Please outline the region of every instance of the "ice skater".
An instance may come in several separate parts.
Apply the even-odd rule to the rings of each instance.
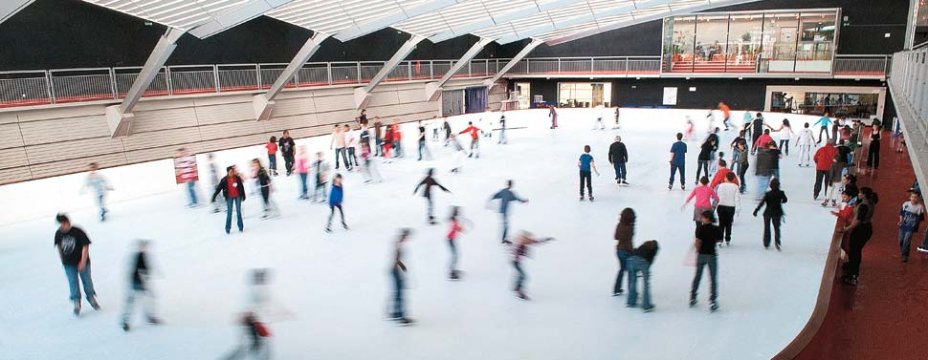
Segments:
[[[346,149],[346,144],[347,140],[344,132],[338,124],[334,124],[330,142],[330,150],[334,149],[335,153],[335,170],[340,169],[340,158],[345,163],[345,167],[349,172],[351,169],[351,165],[349,161]]]
[[[698,157],[696,180],[693,182],[698,185],[699,180],[703,171],[705,172],[704,176],[708,177],[711,176],[709,169],[709,162],[711,161],[712,155],[717,145],[714,138],[707,138],[700,147],[700,151]]]
[[[313,163],[312,167],[315,175],[315,179],[314,192],[311,198],[313,202],[325,202],[327,198],[326,190],[327,178],[328,180],[329,164],[324,159],[324,153],[320,151],[316,155],[316,159]]]
[[[345,124],[344,127],[343,132],[345,135],[346,141],[346,145],[347,157],[349,161],[348,171],[350,171],[359,165],[358,160],[356,153],[357,141],[358,143],[356,131],[352,130],[348,124]]]
[[[799,148],[800,154],[799,152],[798,167],[809,167],[811,160],[811,150],[815,145],[815,141],[813,133],[809,128],[810,124],[806,122],[803,128],[798,135],[796,144]]]
[[[474,126],[472,122],[468,122],[468,127],[462,131],[457,134],[468,134],[471,136],[470,151],[468,157],[479,158],[479,133],[484,132],[479,127]]]
[[[292,173],[294,158],[295,148],[295,144],[294,140],[290,137],[289,130],[284,130],[282,136],[278,141],[278,149],[282,154],[285,161],[286,175],[290,176]]]
[[[72,225],[68,216],[60,212],[55,218],[59,226],[54,236],[54,243],[66,274],[70,292],[70,299],[73,304],[73,312],[76,317],[80,314],[81,306],[80,284],[83,284],[83,289],[87,300],[94,310],[100,309],[92,279],[89,252],[91,241],[84,231],[80,228]]]
[[[785,214],[782,205],[788,202],[785,192],[780,189],[780,183],[779,179],[774,179],[770,181],[770,190],[765,193],[761,201],[753,212],[753,216],[757,217],[758,212],[766,205],[763,215],[764,221],[764,225],[763,242],[765,249],[769,249],[771,237],[770,230],[771,225],[773,226],[775,247],[779,252],[781,249],[781,241],[780,230],[782,218]]]
[[[88,188],[92,190],[97,205],[99,209],[99,217],[101,222],[104,222],[109,211],[106,206],[106,193],[113,190],[113,188],[105,177],[98,172],[100,166],[95,162],[89,164],[89,169],[90,171],[85,179],[84,184],[81,189],[81,193],[85,192]]]
[[[603,117],[601,113],[600,113],[596,115],[596,119],[592,130],[605,130],[605,126],[603,121]]]
[[[527,277],[521,265],[522,259],[529,256],[529,246],[540,244],[554,240],[552,237],[542,238],[537,238],[525,231],[521,231],[517,238],[516,242],[513,248],[513,266],[516,272],[515,283],[513,290],[518,298],[526,301],[530,299],[525,294],[523,290],[524,283]]]
[[[418,132],[419,130],[418,139],[418,161],[422,161],[424,157],[427,160],[431,160],[432,158],[431,152],[429,150],[427,145],[426,132],[426,128],[420,120],[418,123]]]
[[[459,235],[467,230],[464,225],[465,219],[463,219],[460,208],[457,206],[452,206],[449,218],[449,230],[447,234],[447,239],[451,255],[449,266],[449,271],[448,276],[450,280],[460,280],[460,276],[461,274],[457,267],[459,256],[457,245],[457,239]]]
[[[732,127],[735,125],[730,121],[731,114],[730,107],[723,102],[719,102],[718,109],[722,112],[723,116],[723,124],[725,128],[724,131],[729,131],[731,126]]]
[[[427,219],[430,225],[436,224],[433,213],[434,207],[434,203],[432,197],[432,187],[436,186],[445,192],[450,194],[450,190],[449,190],[440,184],[433,178],[434,172],[434,168],[428,168],[426,177],[421,180],[417,185],[414,191],[414,195],[418,192],[420,188],[424,188],[422,196],[426,199],[427,205]]]
[[[348,225],[346,224],[342,204],[344,195],[341,174],[336,174],[332,181],[331,193],[330,193],[328,201],[330,209],[330,213],[326,225],[325,231],[328,233],[332,233],[331,224],[335,214],[335,210],[337,209],[339,213],[342,225],[345,230],[348,230]]]
[[[614,167],[616,175],[615,181],[616,179],[617,184],[628,185],[626,179],[627,173],[626,164],[628,161],[628,153],[626,145],[622,141],[622,137],[617,135],[614,142],[610,145],[608,155],[608,160]]]
[[[589,194],[589,201],[594,201],[592,186],[592,176],[591,169],[597,176],[601,175],[599,173],[592,155],[590,155],[591,149],[590,145],[584,145],[584,152],[579,159],[578,164],[580,179],[580,201],[585,200],[584,183]]]
[[[272,181],[266,169],[261,164],[259,159],[256,158],[252,160],[252,170],[264,204],[262,219],[266,219],[272,216],[279,216],[279,212],[275,203],[271,200],[270,196],[272,189]]]
[[[557,119],[557,115],[558,117],[557,111],[554,105],[548,105],[549,112],[547,116],[551,118],[551,125],[550,129],[556,129],[558,126]]]
[[[830,114],[827,112],[825,112],[822,117],[818,120],[812,125],[820,125],[820,130],[818,136],[817,144],[822,144],[822,135],[824,132],[825,136],[826,142],[831,142],[831,138],[829,135],[829,126],[834,122],[828,115]]]
[[[613,289],[612,296],[618,296],[623,294],[622,280],[628,267],[628,259],[631,255],[634,249],[633,238],[636,219],[636,215],[633,209],[629,208],[624,208],[620,214],[620,218],[615,231],[614,238],[617,242],[616,250],[616,254],[619,264],[619,269]],[[628,281],[630,286],[634,280],[631,273]]]
[[[792,129],[792,128],[788,119],[783,119],[781,126],[778,129],[774,130],[778,135],[779,143],[779,147],[783,152],[787,157],[789,153],[789,145],[790,141],[793,137],[797,137],[796,133]]]
[[[675,174],[679,171],[679,175],[681,190],[685,190],[685,165],[686,161],[685,156],[687,152],[687,145],[683,141],[684,134],[677,132],[676,137],[677,141],[671,145],[669,162],[670,166],[670,176],[668,186],[668,190],[672,190]]]
[[[500,128],[500,132],[498,140],[498,144],[507,144],[508,141],[506,135],[506,130],[507,128],[505,112],[501,110],[501,113],[499,121]]]
[[[813,190],[813,200],[817,200],[823,189],[827,199],[828,190],[831,184],[831,176],[830,178],[832,164],[837,153],[837,149],[828,141],[825,145],[817,150],[813,158],[816,165],[816,175]]]
[[[716,209],[718,216],[720,229],[724,237],[725,245],[730,246],[733,223],[736,212],[740,205],[741,200],[738,182],[736,175],[732,172],[725,172],[724,181],[714,188],[719,198]]]
[[[686,141],[692,141],[695,137],[694,133],[695,129],[695,125],[689,115],[687,115],[686,118],[686,123],[684,131]]]
[[[695,187],[691,192],[681,207],[681,209],[685,209],[685,208],[693,198],[695,198],[694,207],[694,221],[698,228],[701,223],[701,216],[704,211],[714,211],[714,205],[720,201],[716,191],[709,187],[709,181],[707,177],[703,176],[698,181],[699,186]]]
[[[710,310],[714,312],[720,308],[717,301],[718,295],[718,265],[716,245],[722,238],[721,232],[717,226],[713,224],[715,220],[711,209],[700,213],[700,226],[696,229],[694,247],[697,254],[696,263],[696,270],[691,287],[689,305],[693,308],[697,303],[697,295],[704,268],[708,265],[710,276]]]
[[[737,167],[737,171],[739,187],[739,193],[744,195],[747,186],[745,176],[750,166],[749,161],[749,151],[746,143],[740,143],[736,145],[734,152],[737,154],[733,157],[736,159],[735,164]]]
[[[453,173],[458,173],[460,172],[467,157],[467,152],[461,144],[456,135],[452,134],[448,143],[452,145],[454,152],[452,155],[452,164],[450,172]]]
[[[398,120],[392,120],[390,126],[393,131],[393,144],[394,154],[396,158],[402,158],[406,155],[402,144],[402,139],[403,139],[401,126],[398,124]]]
[[[211,202],[214,202],[216,197],[221,193],[226,200],[226,213],[225,232],[229,235],[231,228],[232,214],[234,205],[237,218],[238,231],[243,232],[243,223],[241,211],[241,204],[246,198],[246,192],[243,183],[242,178],[237,174],[234,166],[230,166],[226,168],[227,174],[225,178],[219,182],[211,198]]]
[[[220,176],[218,164],[216,162],[214,153],[208,153],[207,156],[211,185],[211,188],[216,188],[221,180],[223,176]],[[213,201],[211,213],[219,213],[220,211],[219,204]]]
[[[405,274],[408,270],[403,261],[403,248],[405,244],[411,236],[412,230],[407,228],[400,229],[400,233],[394,247],[394,257],[390,272],[394,287],[393,305],[390,314],[390,319],[396,321],[402,325],[411,325],[414,321],[406,316],[406,312],[404,306]]]
[[[756,116],[749,127],[744,130],[750,129],[751,137],[753,142],[752,149],[752,155],[756,150],[757,146],[766,144],[766,142],[760,142],[759,139],[764,132],[766,126],[768,131],[771,127],[766,123],[762,113],[758,112]]]
[[[277,176],[277,152],[279,148],[276,136],[271,136],[268,142],[265,146],[269,162],[268,168],[271,175]]]
[[[450,124],[447,118],[443,118],[442,128],[444,132],[445,138],[444,146],[447,147],[452,139],[453,132],[451,128]]]
[[[502,238],[501,242],[504,244],[511,244],[508,238],[509,226],[509,210],[511,202],[516,201],[527,204],[528,200],[520,197],[512,191],[513,185],[513,180],[508,180],[506,188],[503,189],[494,194],[488,202],[488,203],[494,200],[500,200],[500,205],[499,212],[501,216],[502,226]]]
[[[132,264],[130,280],[130,286],[122,319],[122,330],[129,331],[131,327],[131,319],[134,312],[134,305],[137,299],[143,302],[144,312],[147,322],[153,325],[157,325],[162,323],[155,313],[154,295],[151,290],[150,282],[151,266],[148,256],[149,240],[137,240],[137,249],[132,256]]]
[[[376,182],[381,182],[382,178],[379,172],[378,167],[372,153],[370,146],[366,146],[362,144],[361,151],[361,160],[363,164],[361,168],[365,183]]]
[[[305,145],[301,145],[298,149],[297,156],[295,160],[294,169],[298,175],[300,183],[300,195],[297,199],[304,200],[309,199],[308,192],[308,179],[310,167],[307,150]]]
[[[650,290],[650,267],[653,263],[659,248],[657,240],[648,240],[632,251],[627,261],[628,265],[628,284],[629,292],[626,305],[633,308],[637,306],[638,294],[637,278],[642,277],[642,302],[641,307],[644,312],[652,312],[655,307],[651,301]]]
[[[621,129],[620,116],[620,105],[617,105],[614,112],[614,116],[615,124],[613,128],[614,129]]]

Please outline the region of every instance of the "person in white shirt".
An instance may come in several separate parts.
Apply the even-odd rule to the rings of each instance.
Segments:
[[[717,186],[715,190],[719,198],[718,206],[716,210],[719,218],[719,226],[723,234],[725,245],[730,246],[732,226],[737,206],[740,205],[740,196],[739,185],[735,184],[736,179],[736,175],[733,171],[726,174],[725,181]]]
[[[800,132],[798,136],[797,143],[800,152],[799,159],[799,167],[810,167],[811,155],[811,148],[816,144],[814,134],[810,128],[810,124],[806,122],[803,129]]]
[[[779,149],[784,152],[784,156],[788,156],[789,152],[789,142],[791,138],[796,137],[796,133],[792,129],[790,123],[788,119],[783,119],[781,126],[776,130],[778,135],[779,145]]]
[[[358,142],[358,137],[357,131],[351,129],[351,128],[348,124],[344,124],[344,130],[346,146],[349,170],[353,168],[358,166],[358,160],[356,154],[356,149]]]

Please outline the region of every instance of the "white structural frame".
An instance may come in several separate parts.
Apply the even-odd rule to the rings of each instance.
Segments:
[[[526,56],[537,47],[544,43],[544,40],[532,39],[530,43],[528,44],[518,53],[502,68],[490,78],[484,81],[485,86],[487,86],[488,90],[492,89],[500,78]]]
[[[253,96],[253,104],[257,121],[266,120],[270,119],[274,104],[273,100],[283,89],[287,84],[320,47],[323,41],[331,36],[321,32],[317,32],[306,41],[302,47],[274,82],[266,93]]]
[[[23,9],[35,1],[33,0],[2,0],[0,3],[0,23],[4,22]]]
[[[125,136],[130,134],[131,121],[133,117],[132,111],[145,91],[163,67],[177,46],[176,42],[185,34],[184,30],[169,27],[159,40],[139,74],[128,91],[122,103],[118,105],[107,106],[105,113],[112,137]]]
[[[367,85],[355,89],[354,92],[356,108],[359,109],[366,107],[370,94],[377,85],[381,82],[415,49],[417,44],[426,39],[424,36],[417,35],[413,35],[410,39],[406,41],[388,61],[384,65],[378,73],[374,75]]]
[[[461,3],[468,0],[432,0],[424,4],[408,8],[404,8],[402,13],[386,15],[380,18],[357,24],[350,28],[345,29],[336,33],[333,37],[343,42],[351,40],[389,27],[397,23],[417,16],[431,14],[447,7]]]
[[[494,41],[493,39],[485,38],[481,38],[459,59],[455,62],[439,81],[435,82],[426,83],[426,97],[431,101],[437,100],[443,85],[448,81],[459,71],[481,52],[485,46]]]
[[[212,17],[211,20],[188,31],[190,34],[202,39],[206,38],[243,23],[262,15],[266,12],[294,1],[295,0],[251,0],[249,2],[236,7],[224,9]]]

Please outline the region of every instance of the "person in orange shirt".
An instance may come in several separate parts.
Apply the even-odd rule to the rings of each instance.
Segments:
[[[400,158],[404,157],[404,152],[401,145],[402,139],[402,135],[401,128],[398,123],[394,120],[391,126],[393,130],[393,147],[395,152],[394,154],[396,158]]]
[[[710,184],[710,188],[714,189],[720,184],[724,182],[728,173],[732,172],[727,166],[726,160],[720,159],[718,163],[719,168]],[[737,177],[731,182],[740,186],[740,183]]]
[[[484,131],[474,126],[472,122],[468,122],[468,127],[458,134],[470,134],[472,139],[470,147],[470,153],[467,157],[472,157],[479,158],[479,133]]]
[[[725,131],[729,131],[730,117],[730,107],[726,104],[724,102],[720,102],[718,105],[719,110],[723,113],[723,123],[725,127]]]

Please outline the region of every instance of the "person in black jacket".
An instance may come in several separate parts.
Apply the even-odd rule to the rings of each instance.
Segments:
[[[256,180],[256,184],[260,190],[264,204],[264,213],[261,219],[265,219],[277,213],[277,210],[275,205],[270,198],[272,180],[268,173],[268,171],[264,168],[259,159],[256,158],[252,160],[252,169]]]
[[[626,146],[622,141],[621,136],[616,136],[615,141],[610,146],[608,156],[609,162],[614,165],[616,176],[616,180],[618,184],[628,185],[626,179],[627,173],[626,168],[626,164],[628,160],[628,154]]]
[[[658,244],[656,240],[648,240],[636,249],[633,250],[627,262],[629,268],[628,277],[628,284],[629,292],[627,302],[627,307],[636,307],[638,298],[637,283],[638,273],[641,273],[643,280],[643,288],[642,309],[646,312],[651,312],[654,308],[650,298],[650,267],[653,263],[659,248]]]
[[[701,178],[701,174],[704,170],[706,177],[711,177],[709,170],[709,163],[716,146],[717,137],[710,137],[701,145],[701,149],[698,158],[698,162],[697,169],[696,180],[695,184],[699,185],[699,179]]]
[[[436,224],[433,214],[434,207],[433,202],[431,189],[434,185],[446,192],[451,192],[449,190],[437,182],[433,177],[434,169],[431,168],[427,170],[427,176],[421,180],[414,190],[414,194],[418,193],[419,189],[424,186],[423,197],[427,200],[428,218],[428,222],[433,225]]]
[[[717,302],[718,294],[718,287],[717,283],[718,265],[716,246],[718,242],[722,240],[722,233],[718,226],[714,225],[715,219],[712,211],[708,210],[703,212],[700,216],[700,225],[696,228],[694,246],[697,254],[696,263],[696,270],[691,289],[689,304],[691,308],[697,304],[697,294],[702,276],[703,270],[708,265],[710,276],[710,310],[714,312],[720,307]]]
[[[278,147],[284,157],[287,176],[291,175],[293,170],[295,155],[295,144],[294,140],[290,136],[288,130],[284,130],[282,136],[278,142]]]
[[[221,192],[226,200],[227,206],[227,213],[225,227],[225,232],[229,235],[231,228],[231,224],[233,204],[237,213],[237,223],[239,231],[243,232],[243,223],[241,211],[241,203],[246,199],[246,193],[241,176],[237,175],[234,165],[227,167],[227,176],[222,179],[217,186],[210,202],[214,202],[216,198]]]
[[[780,231],[780,225],[784,212],[781,204],[787,203],[787,198],[784,192],[780,188],[780,180],[775,178],[769,183],[770,190],[766,192],[763,198],[752,214],[756,217],[761,208],[766,205],[763,215],[764,219],[764,226],[763,243],[765,248],[769,250],[770,240],[770,226],[772,222],[775,235],[775,246],[778,251],[781,250]]]
[[[152,294],[148,285],[148,280],[150,272],[150,265],[147,254],[148,246],[148,240],[138,240],[138,249],[132,257],[132,269],[130,279],[130,287],[125,310],[123,314],[122,328],[125,332],[130,330],[130,321],[133,313],[134,303],[137,297],[142,297],[145,314],[148,322],[153,325],[161,324],[161,320],[154,315],[154,302]]]

